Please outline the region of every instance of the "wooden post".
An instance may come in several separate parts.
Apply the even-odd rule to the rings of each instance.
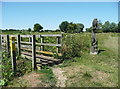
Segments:
[[[0,33],[0,64],[2,64],[2,37]],[[2,79],[2,67],[0,67],[0,79]]]
[[[9,49],[10,50],[9,36],[9,35],[6,36],[6,40],[7,52],[9,58],[10,53]]]
[[[44,37],[41,36],[41,44],[44,43]],[[41,51],[44,51],[44,45],[41,45]]]
[[[57,44],[60,44],[61,42],[60,37],[57,37]],[[61,48],[58,46],[57,47],[57,53],[61,52],[60,51],[59,49]]]
[[[0,34],[0,49],[1,51],[0,52],[2,52],[2,36]]]
[[[20,47],[20,35],[17,36],[17,41],[18,53],[19,57],[21,55],[20,50],[21,50]]]
[[[36,52],[35,39],[35,35],[33,35],[32,38],[32,67],[34,71],[36,68]]]
[[[15,37],[13,36],[10,37],[10,41],[11,53],[12,65],[12,69],[15,75],[16,72],[16,61],[15,48]]]
[[[29,38],[29,42],[32,42],[32,38],[30,36]]]

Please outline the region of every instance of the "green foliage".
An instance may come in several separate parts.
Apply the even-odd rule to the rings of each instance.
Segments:
[[[0,85],[6,85],[8,82],[9,81],[13,79],[13,73],[11,67],[12,67],[11,64],[12,66],[10,58],[7,58],[7,54],[8,53],[4,52],[2,54],[2,64],[0,66],[1,68],[0,69],[2,69],[2,79],[0,81]]]
[[[35,32],[38,32],[44,28],[39,24],[37,22],[35,25],[34,23],[34,28],[33,28]]]
[[[88,28],[86,28],[86,32],[91,32],[92,31],[92,27]]]
[[[59,27],[62,32],[69,33],[79,33],[83,31],[84,25],[80,23],[76,23],[78,24],[74,23],[70,22],[70,23],[66,21],[63,21],[59,26]]]
[[[2,54],[2,65],[1,63],[0,67],[2,70],[2,79],[0,81],[0,85],[6,86],[9,82],[10,81],[14,79],[14,74],[12,70],[11,58],[9,58],[8,59],[7,54],[8,53],[4,52]],[[15,75],[17,77],[24,75],[26,73],[30,72],[32,69],[31,65],[31,61],[25,60],[27,59],[23,59],[20,57],[18,57],[16,62],[17,64],[16,68],[17,66],[17,71]]]
[[[86,71],[83,75],[83,77],[87,79],[92,78],[92,75],[88,72]]]
[[[28,28],[28,31],[31,32],[31,28]]]
[[[67,21],[63,21],[59,26],[60,30],[63,32],[67,32],[67,28],[69,23]]]
[[[74,57],[80,56],[83,50],[84,51],[88,51],[90,46],[89,42],[90,44],[90,35],[89,34],[87,35],[83,33],[79,34],[67,34],[66,37],[65,35],[63,39],[64,43],[63,42],[61,50],[63,57],[63,59],[70,59]]]
[[[95,32],[99,33],[102,32],[120,32],[119,29],[119,23],[117,24],[113,22],[109,23],[111,22],[107,21],[103,24],[101,22],[97,25],[102,28],[98,28]],[[91,32],[92,28],[91,26],[90,28],[86,28],[86,30],[87,32]]]
[[[120,32],[120,21],[118,24],[118,32]]]

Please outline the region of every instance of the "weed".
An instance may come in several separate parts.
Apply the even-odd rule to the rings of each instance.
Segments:
[[[92,78],[92,75],[88,72],[86,71],[83,75],[84,78],[88,79]]]
[[[47,85],[47,87],[55,87],[56,81],[56,80],[51,68],[47,68],[49,69],[43,69],[36,72],[43,73],[44,74],[40,79],[42,82],[42,86]]]

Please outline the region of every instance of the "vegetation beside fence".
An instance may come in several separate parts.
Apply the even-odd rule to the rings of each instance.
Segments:
[[[76,87],[76,86],[80,87],[91,86],[89,87],[106,86],[117,86],[118,80],[118,64],[117,66],[118,60],[118,54],[117,50],[118,44],[117,45],[119,34],[115,33],[97,33],[98,45],[100,52],[98,55],[91,55],[89,54],[91,42],[91,34],[89,33],[79,33],[77,34],[63,34],[63,38],[62,40],[63,42],[61,48],[62,57],[64,60],[62,64],[54,67],[62,68],[61,69],[66,72],[62,73],[67,77],[66,86],[69,87]],[[21,85],[21,82],[24,82],[22,79],[20,83],[19,80],[17,85],[16,82],[18,80],[12,80],[14,79],[13,74],[11,67],[12,67],[10,62],[11,58],[9,58],[5,55],[3,55],[3,70],[5,67],[5,71],[3,71],[3,79],[0,81],[1,85],[9,85],[14,86],[16,83],[16,87],[18,85],[26,87],[25,86],[27,85]],[[41,77],[39,77],[39,81],[41,81],[41,84],[40,82],[39,86],[43,86],[48,85],[48,87],[57,85],[56,84],[56,80],[57,81],[53,73],[51,68],[47,68],[49,67],[45,65],[43,70],[39,70],[36,72],[40,73]],[[26,59],[22,59],[22,58],[17,56],[17,76],[16,78],[23,75],[28,75],[27,73],[31,72],[32,70],[32,63],[31,61]],[[56,42],[54,37],[50,38],[45,37],[47,38],[44,39],[46,43],[53,42],[53,44],[55,44],[54,42]],[[25,37],[21,40],[23,40],[23,42],[28,41],[28,43],[30,39]],[[52,48],[51,47],[45,48],[48,50],[52,50]],[[38,38],[36,40],[38,43],[40,39]],[[103,78],[101,81],[101,77]],[[67,60],[70,59],[72,60]]]

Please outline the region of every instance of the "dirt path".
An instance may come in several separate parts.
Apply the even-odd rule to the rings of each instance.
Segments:
[[[14,79],[12,84],[7,87],[38,87],[38,84],[42,83],[41,82],[41,80],[39,79],[43,74],[38,73],[34,72],[30,72],[32,73],[26,74],[25,75],[18,78]],[[26,88],[24,89],[28,89],[30,88]]]
[[[57,83],[56,86],[59,87],[65,87],[65,83],[67,79],[63,74],[64,71],[60,68],[53,68],[53,72],[57,79]]]

